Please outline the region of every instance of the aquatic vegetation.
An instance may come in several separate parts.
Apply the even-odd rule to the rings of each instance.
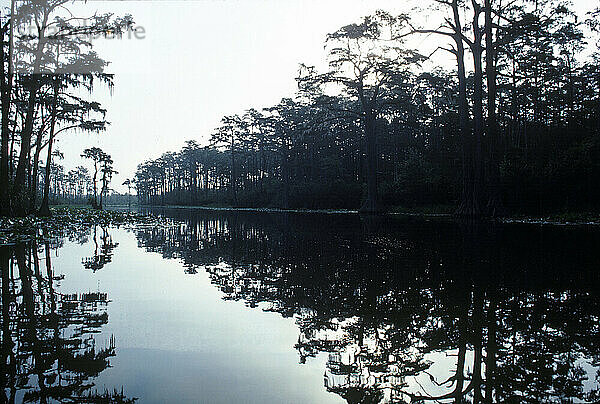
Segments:
[[[164,222],[161,218],[151,214],[143,214],[135,212],[103,210],[103,211],[86,208],[61,207],[52,209],[52,217],[37,217],[33,215],[19,218],[10,218],[0,217],[0,244],[12,244],[32,240],[44,240],[53,239],[84,230],[96,225],[103,226],[113,226],[117,227],[129,225],[153,226]]]

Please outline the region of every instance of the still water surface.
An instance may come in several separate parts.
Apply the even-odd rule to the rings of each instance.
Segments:
[[[600,361],[599,288],[600,232],[592,228],[559,228],[531,226],[461,226],[453,223],[389,217],[369,219],[353,215],[242,212],[177,209],[153,211],[168,218],[167,226],[154,227],[85,229],[55,242],[0,247],[2,274],[2,379],[7,402],[127,402],[136,397],[140,403],[315,403],[446,402],[596,402]]]

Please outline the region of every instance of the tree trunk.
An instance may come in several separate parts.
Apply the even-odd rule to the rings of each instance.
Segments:
[[[472,381],[473,387],[473,404],[480,404],[483,398],[482,391],[482,366],[483,358],[482,354],[483,348],[483,312],[485,303],[483,293],[479,287],[475,286],[473,302],[474,305],[473,310],[472,324],[473,330],[473,341],[472,341],[474,352]]]
[[[483,104],[483,74],[482,53],[483,55],[482,41],[483,33],[478,23],[480,11],[478,7],[474,11],[473,29],[474,33],[473,51],[472,49],[474,64],[474,83],[473,106],[473,124],[474,122],[473,141],[474,146],[473,153],[473,169],[474,173],[473,180],[472,217],[479,217],[482,213],[482,196],[483,180],[482,142],[484,131]]]
[[[207,198],[209,190],[209,177],[208,166],[206,165],[204,165],[204,179],[203,177],[204,183],[204,192],[205,198]]]
[[[235,207],[236,204],[237,206],[237,196],[236,183],[235,160],[234,139],[232,135],[231,142],[231,174],[230,183],[232,195],[232,201]]]
[[[31,176],[29,195],[30,207],[29,206],[30,211],[34,211],[36,206],[37,198],[38,178],[39,164],[39,160],[42,148],[43,131],[40,129],[36,138],[35,150],[33,160],[33,166]]]
[[[259,146],[260,152],[260,166],[259,170],[260,170],[259,176],[260,186],[260,194],[264,196],[264,168],[265,164],[264,153],[264,142],[263,137],[264,137],[261,133],[260,148]]]
[[[452,5],[455,27],[455,32],[454,38],[456,45],[457,73],[459,82],[459,98],[458,102],[459,112],[459,126],[460,136],[462,140],[462,187],[461,202],[457,212],[459,216],[472,216],[473,196],[473,145],[471,132],[469,126],[467,92],[465,62],[465,51],[462,36],[462,25],[460,19],[460,13],[458,4],[458,0],[452,0]]]
[[[9,128],[10,110],[12,86],[12,72],[6,66],[4,47],[5,43],[4,39],[6,34],[10,28],[10,24],[8,22],[2,29],[1,35],[0,52],[0,64],[1,108],[2,119],[1,128],[0,165],[0,216],[11,215],[10,199],[9,162],[9,142],[10,132]]]
[[[12,358],[10,360],[9,357],[13,352],[14,344],[11,331],[11,311],[10,313],[11,302],[14,300],[10,285],[12,280],[10,274],[10,259],[12,255],[11,247],[5,245],[0,247],[0,268],[1,276],[2,326],[2,339],[1,343],[0,356],[3,366],[3,370],[0,374],[0,381],[4,387],[9,385],[9,380],[13,377],[16,370]],[[6,396],[5,389],[2,389],[2,394],[3,402],[10,402]]]
[[[103,196],[105,191],[106,183],[106,173],[103,173],[102,182],[102,186],[100,192],[99,206],[99,210],[102,210],[103,208]],[[164,204],[164,196],[165,192],[163,192],[163,206]]]
[[[40,388],[40,398],[41,402],[46,402],[47,395],[44,375],[41,364],[43,363],[39,338],[37,337],[36,326],[39,320],[36,315],[35,310],[35,297],[32,285],[31,274],[31,269],[26,260],[26,251],[28,256],[29,255],[31,247],[23,245],[16,246],[15,254],[17,259],[17,264],[19,271],[19,276],[21,283],[21,291],[24,311],[28,321],[28,324],[24,339],[27,343],[31,344],[34,363],[33,373],[37,375]],[[31,251],[34,255],[38,253],[35,251]]]
[[[283,183],[282,208],[289,208],[290,173],[289,152],[289,148],[284,134],[282,141],[283,145],[282,152],[282,177]]]
[[[465,309],[465,312],[460,314],[458,321],[458,328],[459,336],[456,375],[456,385],[454,393],[454,404],[463,404],[463,390],[465,378],[464,373],[466,356],[467,346],[467,340],[466,336],[467,330],[467,313]]]
[[[376,127],[376,118],[374,112],[370,110],[367,110],[365,116],[365,126],[366,156],[366,162],[367,196],[366,200],[360,209],[361,212],[366,213],[376,213],[380,212],[380,206],[378,194],[377,167],[377,150]]]
[[[475,6],[474,12],[473,25],[474,38],[471,46],[474,62],[473,122],[475,126],[471,132],[468,123],[468,108],[466,84],[465,64],[464,60],[465,52],[462,34],[462,26],[460,19],[458,0],[453,0],[452,4],[456,34],[454,38],[457,46],[456,53],[458,64],[459,88],[459,108],[461,136],[463,140],[463,180],[462,199],[457,214],[466,218],[477,218],[481,216],[481,190],[483,182],[481,144],[483,133],[483,103],[482,38],[482,32],[478,23],[478,19],[480,12],[479,6]]]
[[[20,153],[14,181],[13,192],[13,199],[14,213],[18,216],[23,216],[27,214],[29,205],[28,200],[28,196],[26,183],[29,164],[30,147],[33,127],[37,94],[39,87],[38,78],[31,77],[30,89],[26,117],[21,135]]]
[[[45,169],[44,184],[44,190],[41,204],[38,213],[39,216],[50,216],[51,214],[49,207],[49,193],[50,187],[51,165],[51,161],[53,141],[53,137],[52,133],[48,143],[47,161]]]
[[[498,127],[496,111],[497,93],[496,74],[496,51],[493,40],[492,0],[485,0],[485,22],[486,56],[487,101],[488,117],[487,121],[488,153],[489,164],[488,171],[489,172],[487,213],[492,217],[496,217],[504,214],[504,210],[500,193],[500,178],[499,159],[501,148],[501,141]]]
[[[47,24],[48,14],[44,13],[43,19],[36,48],[32,73],[29,77],[29,95],[23,129],[21,133],[21,142],[19,159],[16,171],[12,194],[13,200],[14,214],[17,216],[23,216],[28,213],[28,209],[29,205],[27,201],[26,175],[28,171],[29,163],[30,146],[34,123],[36,108],[37,95],[40,88],[39,74],[45,42],[44,34],[43,30],[45,29]]]
[[[51,116],[50,131],[49,135],[47,157],[45,171],[44,189],[43,196],[40,208],[38,212],[38,216],[50,216],[51,214],[49,207],[49,198],[50,182],[52,158],[53,140],[54,140],[55,132],[57,110],[57,106],[59,87],[58,79],[55,76],[54,87],[54,92]]]
[[[93,190],[94,194],[93,207],[95,209],[97,209],[98,205],[97,196],[97,177],[98,169],[97,165],[98,163],[96,159],[94,159],[94,166],[93,185]]]

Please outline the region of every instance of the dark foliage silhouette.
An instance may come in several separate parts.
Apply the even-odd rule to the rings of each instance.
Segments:
[[[139,164],[136,181],[139,203],[150,205],[210,205],[248,207],[315,208],[348,208],[377,213],[386,206],[417,207],[431,205],[454,206],[458,215],[468,217],[497,216],[509,213],[543,214],[570,211],[597,211],[600,195],[595,185],[598,181],[600,88],[596,11],[580,19],[565,3],[553,0],[502,2],[493,0],[453,1],[433,0],[432,21],[442,20],[441,27],[416,26],[417,15],[394,16],[382,11],[328,35],[326,42],[329,70],[321,72],[314,67],[302,65],[298,76],[299,92],[276,105],[223,118],[223,125],[216,129],[208,146],[189,141],[183,149]],[[430,55],[421,55],[406,46],[406,39],[418,36],[440,42],[440,50],[450,50],[456,62],[455,70],[419,67]],[[331,86],[341,90],[332,96]]]

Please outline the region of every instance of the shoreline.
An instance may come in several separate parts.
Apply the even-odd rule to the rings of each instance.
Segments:
[[[104,226],[161,226],[165,220],[158,212],[139,212],[144,209],[153,210],[167,209],[186,210],[196,210],[220,212],[288,213],[294,214],[341,215],[363,215],[358,210],[335,209],[293,209],[271,208],[247,208],[175,205],[159,206],[133,206],[128,210],[123,210],[129,206],[118,205],[108,206],[102,211],[95,210],[88,206],[79,205],[67,206],[52,206],[53,216],[49,217],[37,217],[32,215],[20,218],[12,218],[0,217],[0,245],[4,245],[37,240],[46,240],[55,238],[69,231],[77,231],[97,225]],[[549,215],[542,217],[522,215],[508,216],[503,218],[478,220],[483,224],[491,224],[575,228],[589,227],[597,229],[600,224],[600,217],[587,213],[570,213],[561,215]],[[459,223],[461,220],[448,213],[441,213],[421,212],[417,210],[411,212],[403,209],[402,211],[392,211],[379,214],[380,217],[410,218],[415,220],[449,222]]]
[[[32,215],[16,218],[0,217],[0,246],[9,245],[33,241],[47,241],[62,237],[70,233],[75,233],[86,231],[95,226],[116,226],[116,227],[133,225],[138,226],[153,226],[161,224],[162,219],[150,214],[141,214],[137,212],[128,212],[112,210],[97,210],[85,206],[55,207],[51,207],[52,217],[39,217]]]
[[[526,215],[511,215],[494,219],[492,218],[486,218],[479,220],[482,222],[492,222],[504,224],[518,224],[552,226],[600,226],[600,215],[592,215],[583,212],[581,213],[571,213],[567,215],[563,215],[549,214],[544,216]],[[267,213],[287,213],[310,214],[329,214],[352,215],[363,215],[358,210],[344,209],[299,209],[265,208],[224,207],[175,205],[137,205],[136,209],[183,209],[213,211],[233,211]],[[393,210],[377,214],[383,216],[414,217],[428,219],[448,219],[459,222],[460,220],[450,213],[438,213],[422,212],[417,209],[413,210],[394,211]]]

